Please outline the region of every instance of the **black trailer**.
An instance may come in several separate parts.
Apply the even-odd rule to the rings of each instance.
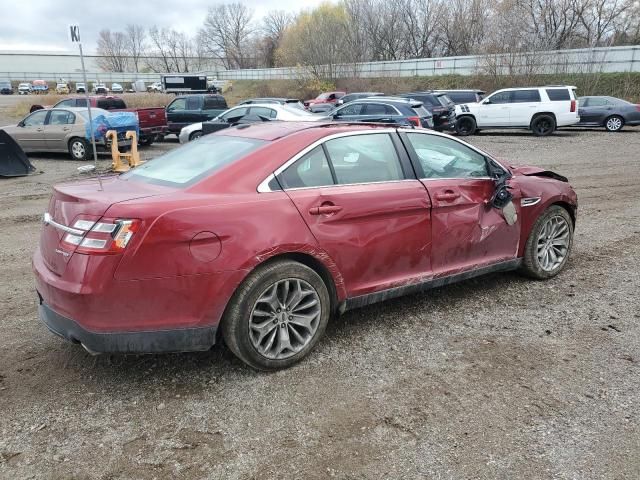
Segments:
[[[169,93],[181,94],[200,93],[207,93],[207,80],[206,75],[166,75],[162,77],[162,81],[164,92]]]

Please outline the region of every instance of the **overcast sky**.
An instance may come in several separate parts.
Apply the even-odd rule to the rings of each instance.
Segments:
[[[210,0],[149,0],[143,1],[109,0],[105,1],[43,0],[14,1],[10,2],[10,8],[4,8],[0,17],[0,50],[43,50],[64,51],[74,49],[68,41],[67,29],[69,24],[80,24],[83,45],[88,52],[94,51],[98,32],[103,29],[120,30],[128,23],[140,24],[148,28],[154,24],[160,27],[168,27],[194,35],[202,25],[209,6],[229,2]],[[284,9],[294,11],[319,5],[323,0],[239,0],[254,10],[256,19],[270,10]]]

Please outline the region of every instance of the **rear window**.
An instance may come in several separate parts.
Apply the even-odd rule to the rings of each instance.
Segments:
[[[540,102],[540,95],[538,89],[533,89],[529,90],[516,90],[512,91],[511,103],[516,103]]]
[[[568,89],[546,89],[546,93],[551,101],[567,101],[572,100]]]
[[[418,107],[414,107],[413,109],[419,117],[423,118],[427,117],[432,117],[432,116],[428,110],[422,106]]]
[[[208,135],[158,157],[121,176],[124,179],[132,179],[140,181],[183,188],[195,183],[252,152],[268,142],[265,141],[239,137],[233,137],[218,135]]]
[[[126,105],[122,99],[115,99],[107,98],[105,99],[97,99],[96,104],[97,108],[101,108],[107,110],[121,109],[125,109]],[[77,105],[80,106],[82,105]]]
[[[443,106],[448,107],[452,106],[454,103],[450,98],[449,96],[445,94],[446,95],[438,95],[437,97],[440,102]]]

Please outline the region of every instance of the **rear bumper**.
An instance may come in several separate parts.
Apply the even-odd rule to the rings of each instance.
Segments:
[[[77,322],[54,311],[40,299],[39,312],[39,318],[51,332],[69,341],[82,344],[87,350],[93,353],[152,353],[198,351],[208,350],[214,345],[216,336],[216,326],[156,331],[114,332],[105,333],[90,331],[80,326]]]

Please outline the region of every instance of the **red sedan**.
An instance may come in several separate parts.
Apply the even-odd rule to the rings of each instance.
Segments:
[[[302,359],[317,344],[331,316],[353,308],[489,273],[517,269],[534,278],[546,279],[563,270],[571,250],[578,197],[563,176],[537,168],[506,166],[474,147],[453,137],[426,130],[365,125],[268,122],[231,128],[180,147],[125,174],[102,179],[102,189],[95,179],[56,186],[44,222],[40,244],[33,260],[40,303],[40,317],[51,331],[94,352],[157,352],[207,350],[222,336],[232,351],[250,366],[265,370],[286,367]]]

